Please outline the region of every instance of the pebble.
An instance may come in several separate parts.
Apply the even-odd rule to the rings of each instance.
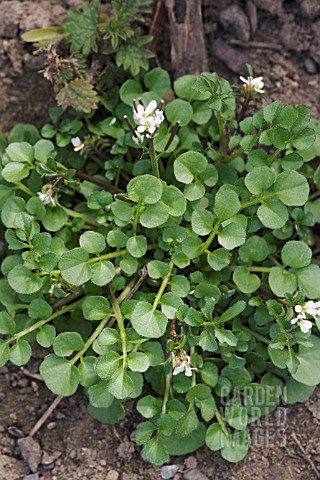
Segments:
[[[10,426],[8,429],[8,433],[11,438],[20,438],[24,437],[24,433],[20,429],[15,426]]]
[[[76,450],[72,449],[74,450],[71,450],[69,456],[71,459],[75,459],[77,457],[77,453]]]
[[[192,469],[194,470],[189,470],[188,472],[184,474],[183,480],[209,480],[209,478],[199,470],[197,469]]]
[[[236,38],[245,42],[249,40],[250,36],[250,25],[247,16],[239,6],[234,4],[221,11],[219,19],[223,26],[225,30],[232,32]]]
[[[55,429],[57,424],[55,423],[57,422],[50,422],[49,424],[48,422],[47,428],[48,430],[52,430]]]
[[[107,464],[106,460],[103,459],[99,462],[101,466],[106,466]]]
[[[39,480],[39,476],[38,473],[33,473],[35,474],[28,475],[23,478],[23,480]]]
[[[28,465],[32,473],[36,473],[41,460],[41,449],[39,443],[35,441],[32,437],[25,437],[18,439],[17,443],[19,447],[22,456],[24,460]]]
[[[107,475],[106,478],[106,480],[118,480],[119,477],[119,473],[118,472],[114,470],[110,470]]]
[[[161,468],[161,470],[160,474],[162,479],[169,479],[173,478],[178,471],[179,467],[179,466],[174,464],[172,465],[167,465]]]
[[[307,57],[304,62],[305,67],[307,72],[312,75],[313,74],[317,73],[317,66],[315,62],[312,58],[308,57]]]

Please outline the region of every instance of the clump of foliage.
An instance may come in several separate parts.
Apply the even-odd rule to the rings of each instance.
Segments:
[[[319,154],[319,144],[310,122],[310,111],[303,105],[295,107],[274,102],[237,122],[236,117],[236,96],[229,83],[213,73],[183,76],[173,83],[175,98],[165,105],[160,101],[172,87],[168,73],[158,67],[133,80],[125,81],[116,96],[96,99],[100,110],[81,113],[70,109],[68,119],[60,108],[50,109],[51,122],[39,132],[32,126],[16,126],[8,138],[0,137],[1,167],[0,196],[1,216],[9,253],[1,263],[0,298],[0,364],[26,365],[32,354],[30,343],[35,342],[48,350],[39,370],[48,388],[57,395],[72,396],[81,386],[88,396],[88,412],[101,422],[114,424],[125,417],[125,401],[137,399],[136,408],[144,419],[136,428],[136,439],[145,460],[160,465],[172,455],[188,454],[205,444],[229,461],[238,462],[248,453],[250,441],[247,425],[275,409],[281,397],[288,403],[306,401],[320,381],[317,357],[320,351],[319,324],[320,268],[312,256],[315,240],[313,228],[319,222],[320,168],[314,170],[309,162]],[[126,16],[107,38],[124,37]],[[256,93],[247,89],[245,103],[251,105]],[[73,12],[64,28],[80,18]]]
[[[46,64],[43,72],[45,77],[54,84],[57,94],[56,98],[58,105],[65,109],[70,106],[82,112],[89,113],[92,109],[97,108],[97,92],[93,85],[97,83],[99,94],[108,88],[110,95],[114,94],[109,88],[124,80],[126,72],[134,76],[138,75],[141,70],[147,70],[149,66],[149,61],[153,56],[152,52],[143,47],[153,39],[150,35],[144,35],[137,25],[144,22],[144,15],[150,12],[151,0],[113,0],[111,9],[106,13],[102,10],[100,0],[84,1],[82,11],[70,8],[67,17],[61,26],[44,28],[30,31],[22,35],[23,40],[33,43],[39,47],[37,53],[45,54]]]

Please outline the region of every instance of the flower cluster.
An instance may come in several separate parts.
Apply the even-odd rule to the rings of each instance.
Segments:
[[[37,194],[42,202],[45,204],[43,205],[52,205],[53,207],[57,206],[56,200],[54,199],[53,194],[53,189],[51,184],[48,184],[43,187],[41,192],[37,192]]]
[[[312,316],[315,319],[320,316],[320,302],[315,302],[311,300],[302,305],[295,305],[295,312],[299,314],[294,318],[290,321],[292,325],[297,324],[300,328],[303,333],[307,333],[311,330],[312,326],[312,322],[306,319],[306,315]]]
[[[263,78],[264,77],[260,77],[254,78],[250,75],[247,79],[241,76],[240,75],[240,80],[244,83],[243,87],[246,93],[251,93],[249,94],[258,93],[265,93],[265,90],[263,90],[264,85]]]
[[[184,372],[186,376],[190,377],[191,375],[192,377],[192,370],[197,370],[197,368],[191,368],[191,363],[190,356],[188,356],[184,350],[180,350],[178,356],[174,353],[172,353],[172,361],[174,370],[173,371],[173,375],[176,375],[182,372]]]
[[[138,126],[136,130],[133,139],[136,143],[142,143],[145,133],[147,138],[153,137],[156,131],[164,120],[164,115],[161,108],[163,104],[162,101],[158,107],[156,100],[151,100],[145,108],[141,101],[137,106],[135,101],[134,104],[134,114],[133,116],[134,120]]]
[[[75,153],[76,152],[82,150],[84,148],[84,144],[79,137],[75,137],[71,139],[71,142],[74,148]]]

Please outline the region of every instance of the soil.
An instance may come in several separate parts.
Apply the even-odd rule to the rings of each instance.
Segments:
[[[21,369],[12,366],[0,369],[0,480],[135,480],[164,478],[166,470],[146,464],[139,455],[139,449],[132,440],[134,429],[139,420],[133,403],[129,404],[126,419],[114,427],[98,423],[86,413],[86,397],[81,391],[73,397],[64,399],[35,436],[41,454],[39,466],[31,471],[18,446],[19,438],[26,436],[39,418],[55,398],[38,379],[28,377]],[[246,62],[252,65],[256,75],[263,75],[268,98],[296,105],[304,102],[311,110],[313,115],[319,119],[320,21],[320,0],[203,0],[203,16],[210,71],[215,71],[232,82],[236,82]],[[305,405],[283,406],[251,427],[252,444],[249,455],[238,465],[229,464],[204,446],[193,456],[171,458],[171,470],[177,472],[173,479],[198,480],[214,479],[221,480],[312,480],[320,477],[316,470],[320,468],[319,427],[320,415],[320,390]],[[42,66],[40,58],[33,56],[31,47],[21,42],[20,35],[27,30],[61,23],[69,6],[81,6],[82,0],[0,0],[0,128],[7,133],[16,123],[32,123],[40,127],[47,121],[47,108],[55,105],[52,87],[38,72]],[[170,68],[168,57],[169,29],[166,24],[162,28],[158,42],[158,58],[162,66]],[[37,352],[28,369],[37,372],[39,361]]]

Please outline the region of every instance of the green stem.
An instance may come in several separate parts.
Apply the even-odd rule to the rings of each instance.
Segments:
[[[117,251],[104,254],[97,257],[94,257],[90,259],[86,262],[88,264],[95,263],[99,261],[115,258],[120,256],[124,256],[127,252],[126,248],[122,250],[119,250]]]
[[[157,294],[154,301],[153,306],[153,310],[156,310],[157,307],[166,288],[169,282],[172,272],[174,265],[172,259],[169,264],[169,270],[168,274],[164,277]]]
[[[281,149],[277,149],[271,157],[269,158],[268,162],[269,168],[272,164],[277,158],[281,151]]]
[[[16,184],[18,189],[19,189],[30,196],[34,196],[34,193],[27,187],[23,184],[23,183],[19,182]]]
[[[257,340],[259,340],[267,345],[269,345],[270,342],[271,341],[259,333],[252,330],[248,327],[244,325],[242,325],[242,329],[248,332],[254,336]]]
[[[194,370],[192,370],[191,387],[197,386],[196,385],[196,371]],[[194,354],[196,350],[195,351],[195,346],[191,346],[190,349],[190,356],[191,358],[192,354]]]
[[[244,153],[244,149],[242,148],[240,148],[224,159],[225,164],[230,162]]]
[[[142,201],[140,200],[137,205],[135,211],[133,223],[132,228],[133,236],[135,236],[137,231],[138,224],[140,216],[140,212],[142,204]]]
[[[222,417],[219,410],[217,406],[215,404],[214,411],[215,415],[217,420],[220,425],[223,432],[228,438],[229,434],[229,433],[226,427]]]
[[[309,199],[308,199],[309,201],[317,198],[320,196],[320,190],[318,191],[317,191],[309,195]]]
[[[162,406],[162,414],[165,414],[166,412],[166,406],[169,399],[171,385],[172,371],[172,369],[169,374],[166,375],[165,382],[165,388]]]
[[[220,139],[220,150],[223,156],[227,155],[226,154],[227,148],[227,138],[225,132],[223,123],[223,119],[220,111],[219,110],[215,111],[215,112],[218,124],[219,133]]]
[[[159,170],[158,163],[154,146],[154,141],[152,137],[150,137],[149,140],[149,151],[151,160],[153,175],[160,179],[160,174]]]
[[[270,273],[272,267],[264,267],[256,266],[252,266],[250,267],[246,267],[247,271],[252,272]],[[235,270],[239,267],[237,266],[229,266],[230,270],[234,271]]]
[[[14,335],[9,339],[7,340],[8,342],[15,341],[30,333],[34,331],[58,317],[64,314],[73,310],[79,305],[81,304],[82,300],[79,300],[65,307],[58,310],[54,313],[48,318],[44,320],[41,320],[32,325],[24,330],[21,331]]]
[[[218,231],[220,225],[220,221],[217,221],[211,233],[206,241],[201,245],[200,250],[200,254],[204,253],[209,247],[214,239]]]
[[[247,208],[247,207],[255,205],[263,202],[263,201],[275,196],[275,194],[274,193],[270,193],[260,197],[256,197],[249,200],[241,203],[241,209]]]
[[[113,292],[111,286],[109,289],[110,293],[111,303],[114,311],[114,315],[116,318],[120,334],[121,341],[122,345],[123,365],[124,368],[126,365],[127,352],[126,333],[123,316],[122,315],[119,304]]]
[[[64,206],[60,205],[60,206],[70,217],[75,218],[82,218],[84,221],[86,223],[93,226],[100,226],[100,225],[94,218],[87,214],[74,211]]]

